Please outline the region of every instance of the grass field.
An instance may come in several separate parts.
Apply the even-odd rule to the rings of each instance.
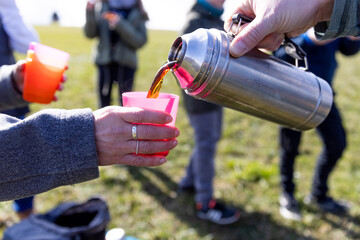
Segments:
[[[278,165],[279,158],[277,136],[278,126],[229,109],[225,109],[225,117],[223,137],[219,144],[216,160],[215,196],[240,209],[242,215],[240,221],[230,226],[219,226],[196,219],[192,196],[178,196],[176,192],[177,184],[183,175],[193,144],[192,132],[185,112],[181,106],[178,113],[177,126],[181,132],[178,147],[169,154],[167,164],[156,168],[140,168],[121,166],[101,168],[101,178],[73,186],[61,187],[36,196],[36,211],[42,213],[65,201],[83,201],[94,195],[101,194],[108,203],[112,219],[109,228],[121,227],[130,235],[143,239],[200,239],[204,240],[217,239],[221,240],[244,239],[256,240],[261,239],[360,239],[360,149],[360,129],[359,125],[360,109],[360,71],[359,67],[360,55],[350,58],[338,57],[340,67],[335,80],[336,100],[341,111],[348,134],[348,147],[343,157],[330,178],[330,192],[333,197],[345,199],[353,203],[349,216],[340,217],[320,213],[301,204],[304,219],[300,222],[293,222],[282,219],[278,211],[279,180]],[[92,61],[92,55],[95,42],[84,38],[81,28],[62,28],[56,25],[48,27],[37,27],[43,43],[69,52],[71,56],[67,73],[68,79],[64,91],[58,94],[59,101],[48,105],[30,105],[33,112],[46,108],[63,108],[68,109],[89,107],[95,110],[97,106],[97,96],[95,92],[95,84],[96,70]],[[149,31],[149,40],[146,46],[139,51],[140,62],[136,77],[134,90],[147,91],[156,72],[166,60],[170,46],[177,36],[176,32]],[[315,131],[306,131],[303,137],[300,155],[297,160],[296,170],[297,198],[301,200],[309,193],[316,158],[321,149],[321,143]],[[0,232],[18,220],[11,209],[11,202],[2,202],[0,206]],[[180,90],[170,73],[165,78],[162,91],[180,94]],[[115,100],[119,97],[114,93]]]

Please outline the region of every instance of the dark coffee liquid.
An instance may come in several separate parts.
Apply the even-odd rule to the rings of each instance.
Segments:
[[[164,76],[168,73],[171,69],[175,65],[176,61],[172,61],[170,62],[166,62],[159,70],[155,76],[152,84],[148,92],[147,97],[148,98],[158,98],[160,90],[162,86]]]

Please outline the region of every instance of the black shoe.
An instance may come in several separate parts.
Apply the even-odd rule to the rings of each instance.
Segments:
[[[319,209],[324,212],[331,213],[337,215],[342,215],[348,213],[349,209],[349,206],[348,206],[344,203],[340,201],[336,201],[332,198],[330,197],[326,197],[323,199],[319,199],[314,196],[310,195],[304,199],[304,203],[308,205],[314,205]]]
[[[292,194],[287,193],[283,193],[279,198],[280,208],[279,210],[281,215],[285,218],[288,219],[298,221],[300,221],[302,218],[300,211],[299,205],[297,201],[293,196]]]
[[[223,204],[217,202],[213,199],[206,205],[208,206],[202,206],[204,205],[200,203],[196,203],[197,212],[197,216],[202,219],[204,220],[208,220],[214,223],[221,225],[225,225],[233,223],[237,221],[240,217],[240,212],[234,209],[228,207]]]

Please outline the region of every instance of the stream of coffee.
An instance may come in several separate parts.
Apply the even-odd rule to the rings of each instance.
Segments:
[[[155,76],[151,86],[148,92],[147,97],[148,98],[157,98],[159,95],[160,89],[161,89],[164,77],[171,69],[175,65],[176,61],[169,61],[171,62],[167,62],[160,68]]]

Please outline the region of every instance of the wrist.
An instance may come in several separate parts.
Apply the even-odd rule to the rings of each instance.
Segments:
[[[321,0],[317,2],[319,3],[319,4],[317,8],[318,9],[316,14],[318,22],[325,22],[330,21],[334,5],[335,0]]]

